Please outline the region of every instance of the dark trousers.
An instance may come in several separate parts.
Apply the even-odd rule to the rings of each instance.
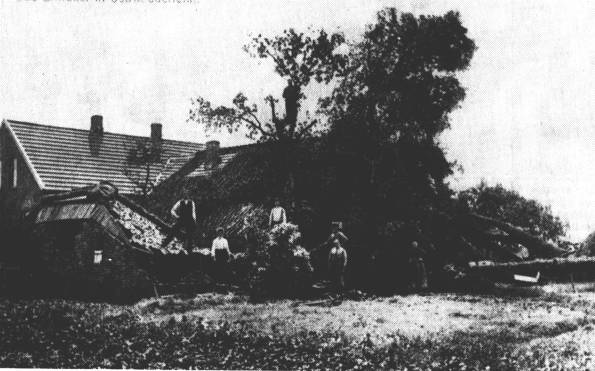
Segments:
[[[344,280],[344,267],[338,265],[329,267],[329,273],[331,285],[332,290],[338,293],[342,293],[344,289],[345,285]]]
[[[189,222],[178,220],[173,226],[171,231],[168,235],[163,241],[162,246],[165,247],[172,241],[174,237],[178,235],[182,232],[184,233],[183,244],[185,249],[189,252],[191,252],[192,248],[193,237],[196,230],[196,225],[193,221]]]
[[[427,272],[424,260],[420,258],[412,258],[410,261],[411,270],[413,274],[412,279],[410,284],[410,288],[417,290],[423,290],[428,288],[428,281]]]
[[[230,283],[230,278],[229,261],[230,257],[226,250],[221,249],[217,249],[215,252],[214,262],[215,264],[215,276],[218,281],[222,283]]]

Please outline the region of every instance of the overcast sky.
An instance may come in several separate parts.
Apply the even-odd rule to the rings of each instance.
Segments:
[[[304,29],[309,26],[331,30],[338,28],[355,39],[384,5],[419,14],[439,14],[451,9],[458,10],[478,48],[469,70],[459,76],[467,90],[467,98],[452,116],[452,128],[442,139],[451,159],[457,159],[465,171],[451,180],[457,189],[475,185],[483,178],[493,185],[498,182],[552,206],[554,212],[570,223],[570,237],[579,241],[595,228],[595,41],[595,1],[500,0],[496,1],[273,1],[194,0],[188,3],[156,3],[152,0],[136,1],[18,1],[0,0],[0,115],[5,118],[25,120],[47,124],[87,128],[91,114],[102,114],[107,131],[148,135],[150,122],[163,122],[166,138],[205,141],[205,135],[200,129],[186,122],[191,97],[201,95],[217,103],[228,103],[239,90],[256,102],[269,94],[280,94],[284,81],[272,73],[271,66],[252,59],[240,49],[252,33],[276,34],[289,27]],[[212,136],[226,145],[247,142],[244,138],[218,134]]]

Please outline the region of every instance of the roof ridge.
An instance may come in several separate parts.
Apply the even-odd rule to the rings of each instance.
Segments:
[[[9,119],[4,120],[9,123],[13,123],[25,125],[46,127],[52,129],[59,129],[89,133],[89,129],[83,129],[79,128],[62,126],[43,124],[31,122]],[[109,131],[104,131],[104,134],[114,135],[136,139],[150,139],[150,136],[144,136],[113,132]],[[198,142],[185,141],[173,139],[168,139],[164,138],[161,140],[173,143],[180,143],[196,145],[204,146],[204,143]]]
[[[224,146],[220,147],[220,150],[224,151],[227,150],[236,150],[262,146],[265,143],[255,142],[254,143],[240,144],[241,145]]]

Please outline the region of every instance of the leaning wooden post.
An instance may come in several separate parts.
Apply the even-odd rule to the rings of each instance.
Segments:
[[[576,289],[574,283],[573,274],[571,271],[569,279],[570,277],[571,286],[573,293],[576,293]]]
[[[152,284],[155,296],[155,297],[159,299],[160,297],[160,296],[157,289],[157,285],[155,281],[156,280],[152,280]]]

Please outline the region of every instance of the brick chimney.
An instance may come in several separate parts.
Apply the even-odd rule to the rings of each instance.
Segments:
[[[221,160],[219,154],[220,142],[216,140],[206,142],[206,147],[205,151],[206,153],[205,164],[205,168],[212,169],[216,168],[219,164]]]
[[[91,120],[90,133],[93,134],[103,134],[103,116],[99,115],[93,115],[92,117],[91,115]]]
[[[160,123],[152,123],[151,126],[151,140],[154,142],[161,141],[162,139],[162,124]]]
[[[99,115],[93,115],[90,120],[89,141],[89,147],[91,156],[98,157],[100,153],[101,145],[103,138],[103,132],[104,134],[103,125],[103,116]]]
[[[161,156],[162,146],[163,139],[162,141],[162,124],[160,123],[152,123],[151,126],[151,144],[154,151],[156,160],[160,160]]]

